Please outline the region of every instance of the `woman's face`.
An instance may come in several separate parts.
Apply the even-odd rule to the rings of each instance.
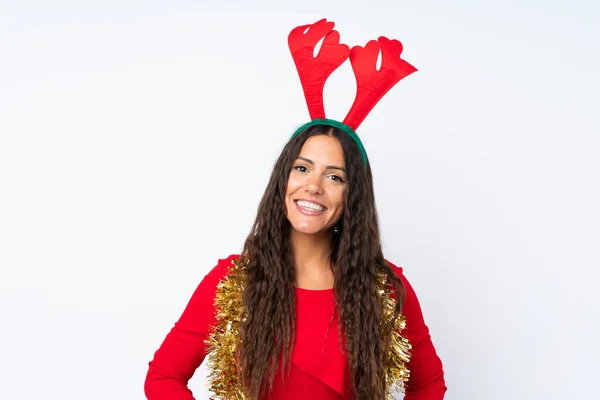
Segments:
[[[332,229],[342,216],[344,205],[344,196],[347,188],[345,166],[342,146],[336,138],[323,135],[316,135],[307,139],[302,148],[298,157],[293,163],[288,182],[285,198],[287,217],[295,231],[307,234],[315,234],[324,232]]]

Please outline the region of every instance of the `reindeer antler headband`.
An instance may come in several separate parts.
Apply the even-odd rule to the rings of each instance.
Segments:
[[[312,126],[323,124],[339,128],[350,136],[358,146],[366,167],[367,157],[366,152],[359,137],[355,131],[378,102],[397,82],[418,70],[400,57],[404,46],[397,40],[391,40],[385,37],[369,41],[365,47],[355,46],[351,49],[346,45],[339,42],[340,38],[339,32],[333,29],[335,24],[323,19],[313,24],[296,27],[290,33],[288,39],[289,47],[297,69],[305,96],[311,121],[298,128],[292,137]],[[355,101],[343,122],[326,118],[323,101],[323,92],[326,79],[349,58],[356,78],[357,90]],[[323,42],[318,55],[313,57],[314,48],[322,38]],[[381,65],[378,71],[376,64],[381,51]]]

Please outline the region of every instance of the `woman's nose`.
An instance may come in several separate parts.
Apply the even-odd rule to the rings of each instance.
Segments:
[[[310,177],[308,181],[306,186],[306,190],[310,192],[312,194],[321,194],[323,193],[323,189],[320,178],[316,176],[312,176],[314,177]]]

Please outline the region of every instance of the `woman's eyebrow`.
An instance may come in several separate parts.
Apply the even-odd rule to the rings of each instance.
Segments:
[[[346,172],[345,168],[338,166],[333,165],[330,165],[326,166],[326,169],[335,169],[343,171],[344,173]],[[299,156],[298,159],[302,160],[312,165],[314,165],[314,162],[311,160],[305,157],[301,156]]]

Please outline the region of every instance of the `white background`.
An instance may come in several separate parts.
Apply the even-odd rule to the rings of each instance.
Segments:
[[[253,1],[14,1],[0,1],[0,399],[143,399],[143,384],[148,362],[204,275],[220,259],[240,250],[275,159],[293,130],[309,119],[300,85],[286,42],[290,28],[326,17],[336,22],[345,44],[362,44],[383,34],[403,41],[405,58],[421,70],[402,81],[384,98],[360,128],[373,168],[386,257],[402,266],[418,293],[439,354],[444,361],[449,400],[542,399],[598,399],[599,345],[600,142],[599,91],[600,10],[597,1],[304,1],[299,2]],[[329,117],[342,119],[353,100],[356,83],[347,63],[327,83],[325,101]],[[205,399],[205,369],[200,369],[190,384],[199,399]]]

